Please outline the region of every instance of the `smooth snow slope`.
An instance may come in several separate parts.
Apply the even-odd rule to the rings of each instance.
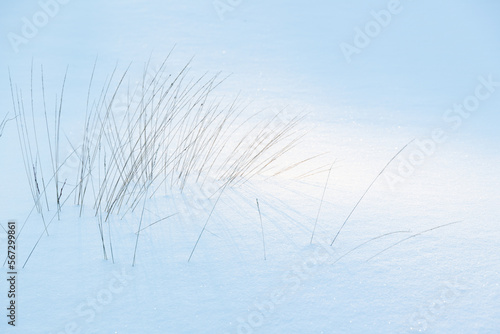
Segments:
[[[169,65],[178,69],[194,56],[192,74],[215,73],[232,74],[218,90],[219,95],[251,103],[248,113],[266,108],[269,117],[286,106],[288,114],[308,113],[302,124],[310,133],[285,164],[310,155],[328,152],[306,168],[334,165],[321,209],[312,246],[310,241],[327,175],[326,171],[307,178],[260,176],[222,195],[189,264],[189,255],[215,202],[191,183],[184,194],[175,189],[148,201],[143,221],[148,224],[173,213],[178,214],[145,230],[139,240],[136,267],[131,267],[140,212],[112,219],[115,263],[103,260],[97,222],[89,209],[78,219],[78,208],[68,204],[49,228],[50,237],[43,236],[25,268],[19,270],[18,322],[16,328],[7,325],[6,317],[0,323],[0,332],[39,333],[412,333],[500,333],[499,159],[500,53],[500,4],[495,1],[400,1],[397,13],[348,60],[340,49],[344,42],[355,46],[356,28],[365,29],[374,19],[373,13],[395,7],[392,1],[341,2],[267,1],[68,1],[50,9],[44,5],[52,1],[3,2],[0,17],[0,97],[3,102],[0,118],[12,111],[9,76],[27,92],[29,88],[31,63],[44,66],[47,89],[54,96],[69,65],[63,121],[68,138],[78,141],[90,74],[97,56],[99,85],[117,64],[124,69],[131,61],[137,78],[148,59],[157,67],[175,45]],[[8,122],[0,139],[0,221],[3,227],[12,217],[23,225],[33,205],[23,168],[15,121]],[[23,263],[44,229],[40,216],[31,215],[18,241],[19,263]],[[40,14],[44,7],[52,13],[14,52],[8,33],[22,34],[24,22]],[[364,191],[394,154],[412,139],[416,139],[388,168],[368,192],[339,235],[333,247],[328,246]],[[473,103],[475,96],[479,102],[467,116],[449,112],[456,104]],[[259,198],[266,244],[266,257],[264,261],[261,227],[255,199]],[[424,146],[439,128],[447,139]],[[7,282],[1,279],[2,305],[6,305]],[[216,7],[230,4],[231,10],[219,14]],[[6,237],[1,234],[0,249],[6,250]],[[459,222],[420,234],[424,231],[453,222]]]

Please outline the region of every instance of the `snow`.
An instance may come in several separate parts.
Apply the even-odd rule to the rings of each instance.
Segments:
[[[97,220],[90,204],[81,215],[70,197],[57,220],[55,209],[45,213],[49,236],[44,235],[43,220],[33,209],[33,202],[25,173],[15,120],[7,122],[0,138],[0,223],[5,229],[10,218],[24,227],[18,239],[17,329],[8,325],[6,316],[0,323],[1,333],[230,333],[500,333],[500,238],[499,217],[500,183],[499,126],[500,80],[499,3],[492,1],[373,1],[369,2],[237,1],[62,1],[16,52],[9,40],[9,32],[22,36],[23,18],[32,22],[49,1],[4,2],[0,23],[0,97],[3,102],[0,118],[13,115],[9,77],[29,96],[31,62],[37,72],[42,64],[51,106],[69,67],[62,119],[64,134],[77,146],[83,125],[89,78],[97,58],[95,86],[100,88],[117,63],[120,71],[132,64],[130,76],[139,82],[145,62],[157,68],[173,48],[167,67],[175,73],[193,57],[190,74],[195,77],[204,73],[230,75],[215,93],[229,102],[237,97],[248,107],[247,114],[263,110],[261,117],[268,120],[285,107],[286,117],[307,113],[299,125],[308,132],[299,146],[278,163],[283,167],[317,154],[324,154],[293,172],[273,176],[262,174],[223,192],[219,201],[190,181],[183,192],[175,187],[159,193],[134,212],[110,217],[114,259],[104,260]],[[363,31],[378,12],[396,8],[388,24],[370,37],[369,44],[347,59],[342,51],[342,42],[355,46],[356,27]],[[393,156],[415,138],[374,183],[343,228],[332,247],[330,243],[363,193]],[[448,110],[475,98],[480,102],[468,115],[450,121]],[[311,245],[310,241],[330,165],[334,162]],[[430,142],[436,129],[442,129],[446,139],[423,148],[417,143]],[[0,279],[1,305],[8,306],[6,279]],[[140,220],[145,228],[139,236],[136,263],[131,266]],[[266,250],[264,257],[261,226],[255,199],[259,198]],[[296,177],[320,166],[323,172],[304,178]],[[7,254],[7,237],[0,233],[0,249]],[[206,222],[206,227],[189,263],[188,258]],[[233,9],[220,13],[214,5],[223,3]],[[50,161],[47,147],[40,152],[45,163]],[[23,265],[39,237],[40,241],[23,269]],[[391,182],[405,170],[406,176]],[[44,122],[41,113],[35,122]]]

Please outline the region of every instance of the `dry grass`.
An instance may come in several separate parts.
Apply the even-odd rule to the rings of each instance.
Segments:
[[[190,74],[190,62],[173,74],[166,70],[168,57],[156,70],[148,63],[144,66],[142,78],[138,85],[131,85],[130,66],[121,71],[116,67],[101,86],[96,87],[97,61],[90,76],[80,145],[68,144],[72,149],[64,156],[61,147],[61,135],[64,131],[64,122],[66,73],[52,103],[47,99],[43,67],[37,75],[32,65],[28,98],[11,80],[12,100],[27,178],[34,203],[44,222],[46,235],[48,231],[43,212],[55,209],[58,215],[72,193],[82,215],[84,208],[89,206],[97,218],[104,258],[113,257],[110,221],[111,215],[122,215],[139,210],[144,211],[147,200],[162,191],[176,187],[182,191],[192,179],[203,187],[208,180],[218,180],[218,190],[211,194],[221,196],[224,189],[240,184],[259,174],[277,175],[294,168],[309,159],[305,159],[286,165],[279,163],[280,158],[296,146],[303,135],[299,127],[301,116],[284,119],[282,112],[267,120],[260,112],[251,112],[236,98],[228,102],[216,95],[216,90],[225,79],[221,74],[194,76]],[[78,165],[67,178],[61,179],[60,171],[71,156],[78,156]],[[129,97],[120,110],[115,107],[123,96]],[[49,152],[48,162],[41,157],[41,152]],[[136,233],[138,242],[142,224]],[[38,122],[41,117],[45,122]]]

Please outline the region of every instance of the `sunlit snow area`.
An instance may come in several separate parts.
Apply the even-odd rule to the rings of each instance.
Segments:
[[[462,1],[265,1],[257,0],[123,1],[29,0],[2,2],[0,14],[0,253],[5,259],[0,285],[1,333],[419,333],[500,333],[500,6],[496,0]],[[9,267],[8,254],[10,221],[16,221],[15,267]],[[15,299],[9,292],[15,270]]]

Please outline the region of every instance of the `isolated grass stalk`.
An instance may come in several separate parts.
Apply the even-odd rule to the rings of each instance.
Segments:
[[[105,243],[105,238],[104,234],[103,221],[102,214],[99,214],[98,219],[98,224],[99,234],[100,236],[104,260],[106,260],[108,259],[107,254]]]
[[[402,243],[403,242],[415,237],[422,235],[422,234],[430,232],[434,230],[459,223],[463,222],[461,221],[456,221],[454,222],[453,222],[437,226],[420,232],[412,235],[399,241],[384,249],[374,255],[367,260],[365,261],[367,262],[378,256],[388,250]]]
[[[328,171],[328,173],[323,191],[320,203],[316,217],[312,233],[311,237],[310,244],[312,244],[316,228],[320,213],[326,191],[328,184],[329,179],[330,177],[331,171],[336,161],[334,161]]]
[[[294,178],[298,180],[306,178],[322,173],[328,172],[329,168],[330,165],[323,165],[317,168],[313,169],[312,169],[307,172],[297,176]]]
[[[257,198],[256,201],[256,202],[259,215],[261,225],[262,239],[263,244],[264,260],[266,260],[266,249],[265,242],[264,231],[262,217],[259,202]]]
[[[54,155],[55,167],[58,168],[54,170],[55,178],[56,197],[58,217],[60,220],[61,203],[60,199],[60,195],[62,195],[62,187],[60,191],[59,184],[59,172],[58,174],[59,166],[59,158],[60,138],[61,116],[63,104],[64,96],[64,92],[66,81],[68,69],[67,68],[65,73],[61,90],[61,94],[58,109],[56,106],[55,115],[55,127],[54,131],[55,137],[54,143],[55,141]]]
[[[376,237],[374,237],[364,242],[353,248],[335,260],[333,263],[334,264],[338,262],[343,258],[350,254],[356,250],[362,247],[367,244],[379,239],[383,238],[390,235],[402,233],[409,233],[412,231],[395,231],[391,232],[385,233]]]
[[[36,161],[41,161],[40,154],[39,146],[39,142],[37,134],[37,128],[35,125],[34,107],[33,84],[33,61],[31,65],[30,86],[30,92],[31,110],[32,130],[33,128],[35,146],[36,150]],[[40,163],[40,168],[41,182],[44,187],[45,185],[44,176],[42,163]],[[33,165],[33,170],[35,181],[36,186],[38,193],[40,193],[36,173],[36,169]],[[48,211],[49,210],[49,206],[47,197],[46,192],[44,197]],[[43,213],[42,216],[43,218]]]
[[[358,201],[349,214],[337,232],[330,245],[331,247],[335,241],[342,230],[351,216],[358,206],[362,200],[377,180],[383,173],[396,157],[408,146],[414,141],[414,139],[409,142],[394,155],[385,166],[374,179],[370,184]]]
[[[46,132],[48,143],[49,150],[50,154],[50,159],[52,167],[53,175],[55,174],[56,168],[55,163],[53,157],[53,151],[50,136],[50,132],[48,123],[47,108],[45,93],[45,87],[44,80],[43,67],[42,65],[40,69],[41,71],[41,82],[42,96],[44,115],[46,128]],[[48,202],[47,193],[45,193],[45,197],[47,206],[47,210],[49,210],[49,206]],[[34,112],[32,116],[33,118],[34,121]],[[33,69],[33,64],[32,67]],[[32,76],[33,78],[33,73]],[[38,139],[37,142],[38,144]]]
[[[216,206],[228,184],[229,184],[229,180],[220,191],[220,192],[209,214],[201,231],[192,250],[188,259],[189,263],[191,259],[203,234],[214,211]]]
[[[156,220],[156,221],[137,231],[136,234],[137,234],[146,229],[165,220],[174,216],[178,214],[176,213],[171,215],[170,215],[158,220]]]
[[[146,203],[147,196],[144,197],[144,202],[141,214],[141,216],[137,233],[135,234],[137,235],[136,240],[134,251],[133,259],[132,264],[133,268],[135,266],[137,249],[138,245],[139,237],[140,237],[140,233],[144,216],[144,214]]]

